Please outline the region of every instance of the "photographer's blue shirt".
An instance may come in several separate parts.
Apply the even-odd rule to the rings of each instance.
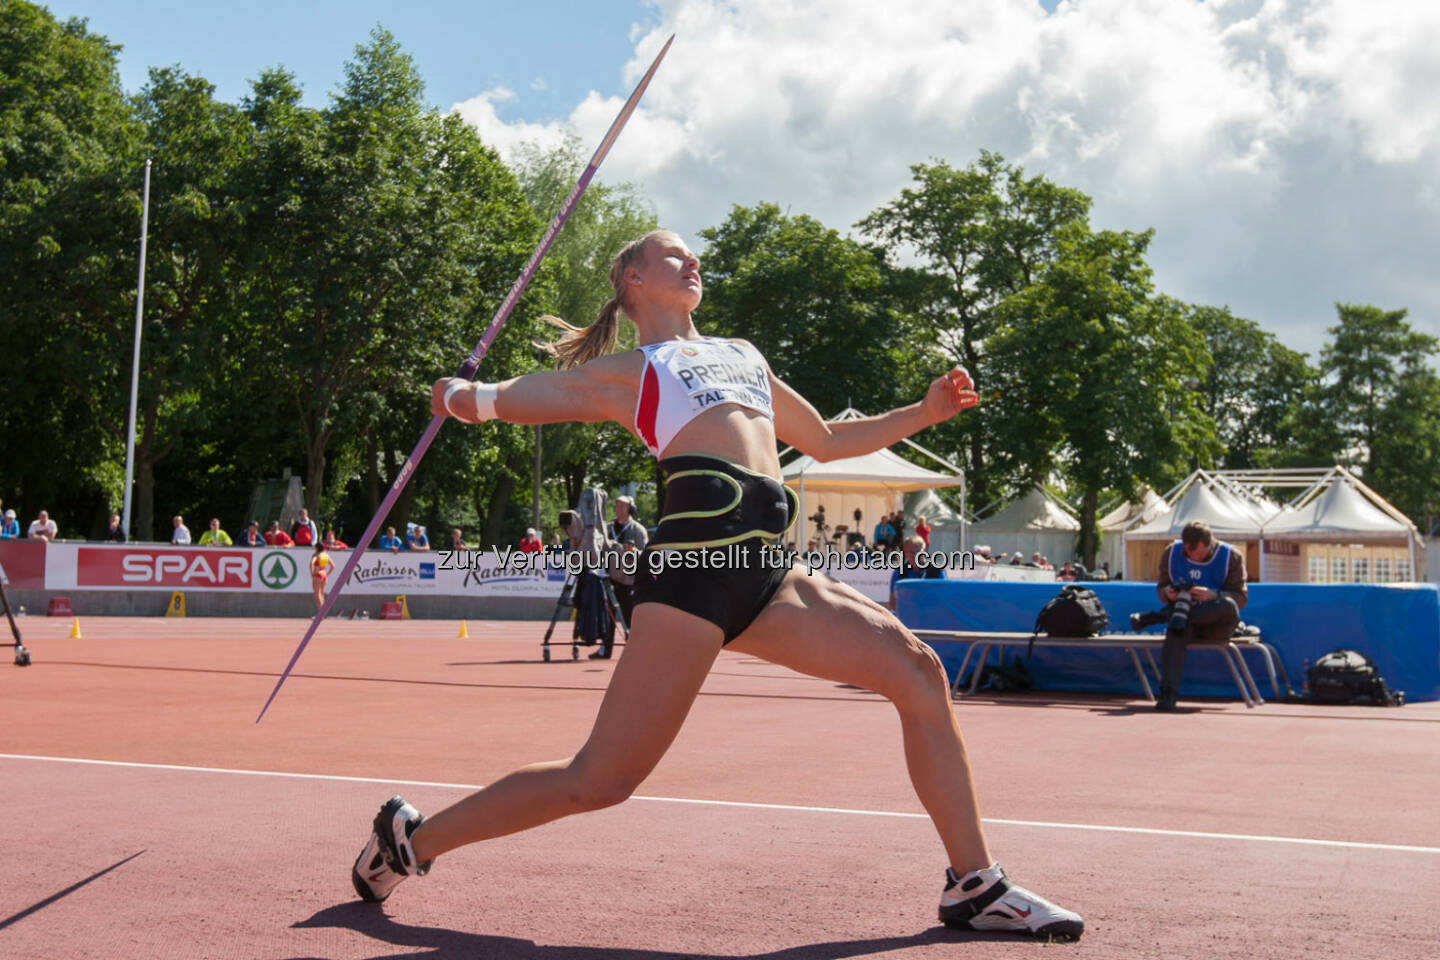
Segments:
[[[1171,546],[1169,562],[1169,572],[1172,588],[1183,589],[1187,586],[1203,586],[1219,596],[1227,578],[1232,547],[1223,541],[1216,541],[1214,550],[1208,560],[1195,562],[1185,554],[1182,540],[1176,540]]]

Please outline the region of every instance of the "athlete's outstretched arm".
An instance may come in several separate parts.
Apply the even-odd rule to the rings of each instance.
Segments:
[[[432,413],[471,423],[494,419],[520,424],[538,424],[571,421],[598,422],[612,419],[628,426],[632,416],[643,359],[636,351],[601,357],[567,370],[531,373],[496,384],[475,383],[454,378],[437,379],[432,387]]]
[[[820,461],[856,456],[883,448],[976,405],[978,398],[968,374],[959,366],[932,382],[923,400],[876,416],[853,420],[826,422],[807,400],[782,381],[771,375],[777,437]]]

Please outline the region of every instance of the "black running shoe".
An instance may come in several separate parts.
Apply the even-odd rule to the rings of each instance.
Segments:
[[[390,799],[375,817],[371,837],[361,852],[352,869],[352,883],[358,895],[367,902],[383,902],[406,876],[427,874],[433,861],[417,864],[410,840],[424,817],[401,797],[397,796]]]
[[[1084,920],[1076,913],[1066,910],[1027,890],[1011,883],[998,863],[958,877],[950,867],[946,871],[947,881],[939,908],[939,919],[948,927],[965,930],[1011,932],[1056,940],[1077,940],[1084,931]]]

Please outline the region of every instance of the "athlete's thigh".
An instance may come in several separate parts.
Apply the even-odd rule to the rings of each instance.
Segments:
[[[938,662],[929,648],[903,627],[893,613],[847,585],[821,574],[812,575],[793,567],[773,599],[753,624],[727,647],[732,651],[747,653],[819,678],[861,686],[889,696],[905,689],[917,679],[917,674],[936,669]]]
[[[679,730],[720,649],[723,636],[719,626],[664,604],[646,603],[634,607],[634,622],[601,704],[592,732],[576,761],[641,780],[663,756]]]

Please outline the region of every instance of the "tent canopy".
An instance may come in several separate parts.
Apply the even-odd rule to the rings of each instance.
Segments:
[[[800,456],[782,468],[782,477],[787,484],[798,488],[802,477],[807,491],[840,493],[882,490],[894,493],[902,493],[963,484],[963,477],[940,473],[915,465],[887,449],[882,449],[860,456],[824,462],[805,455]]]
[[[1003,554],[1018,552],[1026,559],[1036,552],[1058,564],[1074,557],[1075,538],[1080,526],[1079,521],[1061,504],[1037,485],[996,513],[971,524],[970,539],[977,543],[988,545],[997,559]]]
[[[1346,478],[1336,478],[1322,494],[1299,508],[1287,510],[1265,525],[1264,532],[1267,538],[1293,540],[1404,540],[1415,532],[1414,526],[1392,517],[1369,500],[1360,489]]]
[[[1149,522],[1165,507],[1164,500],[1149,487],[1145,487],[1139,500],[1122,503],[1097,521],[1099,528],[1107,533],[1121,531],[1132,524]]]
[[[1205,521],[1217,536],[1256,540],[1260,534],[1260,523],[1256,516],[1235,496],[1203,482],[1193,483],[1171,510],[1160,513],[1150,520],[1125,531],[1125,536],[1131,540],[1174,540],[1179,538],[1185,525],[1194,520]]]
[[[972,524],[972,528],[977,536],[984,532],[1053,531],[1079,531],[1080,522],[1038,485],[996,513]]]

